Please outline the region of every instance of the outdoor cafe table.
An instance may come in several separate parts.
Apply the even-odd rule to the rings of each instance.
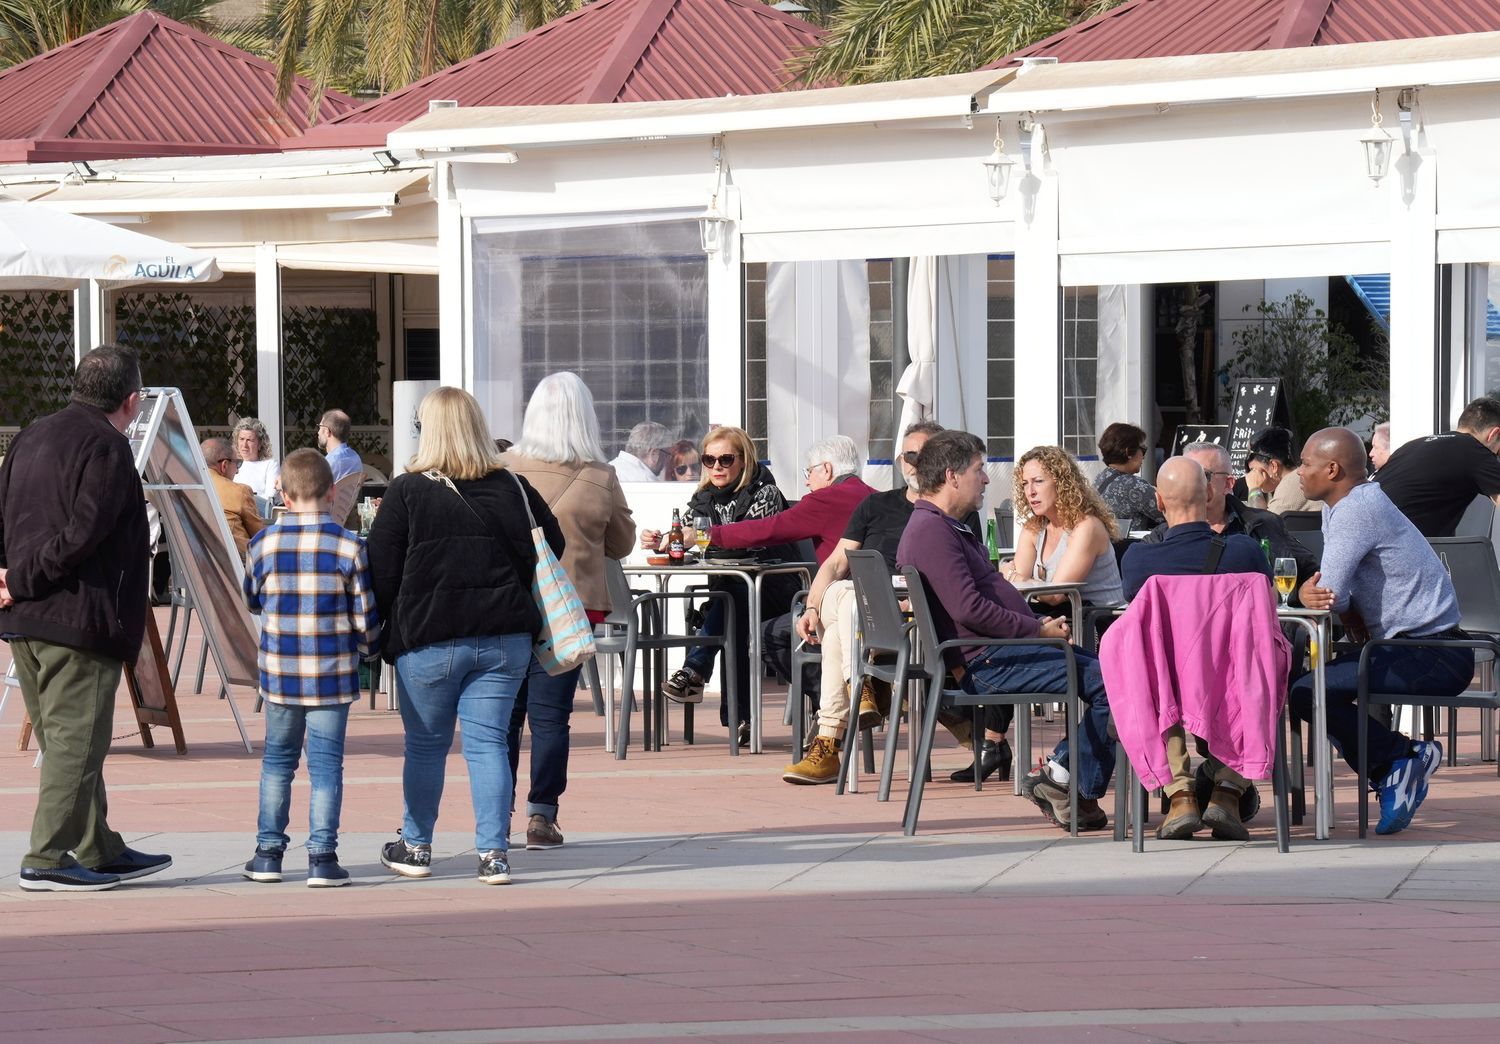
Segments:
[[[763,565],[747,560],[721,561],[709,560],[674,566],[624,565],[626,575],[654,577],[659,591],[665,592],[672,577],[702,577],[725,576],[737,578],[746,585],[749,621],[747,654],[749,665],[750,693],[740,693],[740,699],[749,699],[751,719],[751,754],[762,753],[763,726],[761,653],[762,649],[761,620],[762,587],[766,577],[801,573],[805,585],[809,585],[817,564],[806,562],[781,562]],[[651,711],[646,709],[644,715],[648,749],[651,749]],[[659,719],[655,731],[655,749],[659,751],[664,730]],[[628,745],[628,736],[620,736],[617,756],[622,756]],[[721,689],[729,665],[720,662]],[[649,691],[643,696],[648,706],[656,697],[656,691]],[[730,750],[732,755],[739,755],[738,746],[731,737]]]

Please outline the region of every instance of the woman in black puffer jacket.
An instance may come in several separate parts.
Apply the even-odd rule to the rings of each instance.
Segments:
[[[787,508],[786,501],[769,470],[757,462],[751,437],[739,427],[723,426],[710,430],[703,440],[702,478],[687,507],[685,522],[705,516],[716,526],[771,516]],[[740,654],[733,665],[737,687],[738,721],[730,725],[727,699],[721,698],[720,723],[733,728],[739,746],[748,746],[750,734],[748,596],[744,583],[737,577],[716,576],[710,579],[709,590],[728,590],[734,601]],[[718,648],[702,647],[691,650],[682,665],[662,686],[663,693],[678,703],[700,703],[705,682],[710,678]],[[788,612],[798,584],[791,576],[767,577],[762,590],[761,620],[769,620]],[[743,557],[787,561],[797,558],[794,547],[779,544],[756,551],[745,551]],[[713,600],[699,634],[724,634],[723,601]],[[665,548],[666,534],[648,529],[642,533],[642,546],[652,550]]]
[[[462,739],[475,817],[480,882],[509,884],[507,816],[514,786],[506,742],[514,700],[528,670],[541,618],[530,592],[536,561],[528,523],[527,504],[555,554],[562,555],[565,540],[551,510],[527,482],[502,467],[477,401],[459,388],[443,387],[426,396],[419,408],[420,448],[404,474],[392,480],[370,532],[368,547],[377,606],[385,623],[384,658],[396,666],[405,739],[403,786],[405,813],[400,837],[382,848],[382,864],[405,877],[430,876],[432,835],[442,794],[446,761],[458,720],[463,722]]]

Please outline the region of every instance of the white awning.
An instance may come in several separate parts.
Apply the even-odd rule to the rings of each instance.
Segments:
[[[1015,239],[1014,225],[1009,222],[845,228],[744,234],[742,238],[742,258],[748,262],[840,260],[931,255],[993,254],[1013,252]]]
[[[370,210],[428,201],[428,166],[405,169],[329,173],[307,176],[277,176],[237,179],[202,178],[189,169],[176,177],[138,175],[69,182],[59,188],[47,184],[9,185],[6,192],[34,200],[37,204],[80,214],[267,211],[272,210]]]
[[[439,267],[436,239],[401,241],[375,241],[278,244],[277,260],[280,267],[296,269],[357,272],[419,274],[437,274]],[[250,246],[225,246],[211,248],[223,271],[249,273],[255,272],[255,248]]]

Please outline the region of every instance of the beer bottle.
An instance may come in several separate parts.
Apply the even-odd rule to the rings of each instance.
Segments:
[[[997,536],[997,525],[995,520],[992,518],[987,521],[986,532],[986,545],[989,561],[998,569],[1000,554]]]
[[[673,565],[679,565],[684,562],[685,554],[685,547],[684,536],[679,509],[674,508],[669,536],[669,545],[668,554]]]
[[[1274,564],[1274,559],[1271,544],[1269,539],[1262,538],[1259,542],[1262,551],[1268,562]]]

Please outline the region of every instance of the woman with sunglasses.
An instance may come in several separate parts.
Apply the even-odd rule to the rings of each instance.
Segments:
[[[721,426],[711,429],[704,438],[701,458],[702,478],[684,513],[688,519],[706,517],[718,525],[768,517],[785,509],[786,501],[768,469],[758,464],[750,436],[739,427]],[[708,589],[729,591],[734,600],[740,654],[733,665],[738,695],[738,722],[728,722],[728,700],[721,700],[720,723],[734,730],[739,746],[748,746],[750,730],[748,639],[748,596],[743,582],[736,578],[712,577]],[[705,683],[710,679],[717,648],[697,648],[690,651],[682,667],[663,684],[663,692],[676,703],[701,703]],[[788,612],[797,582],[780,583],[791,578],[769,577],[762,591],[762,619],[769,619]],[[699,634],[723,635],[724,627],[722,600],[713,601]],[[795,555],[793,549],[781,544],[757,552],[745,551],[746,557],[789,560]],[[641,544],[649,550],[665,550],[668,534],[656,530],[643,530]],[[694,535],[685,532],[685,539],[690,543]]]
[[[699,482],[701,477],[700,453],[696,444],[688,439],[681,439],[671,449],[671,465],[664,476],[666,481]]]

